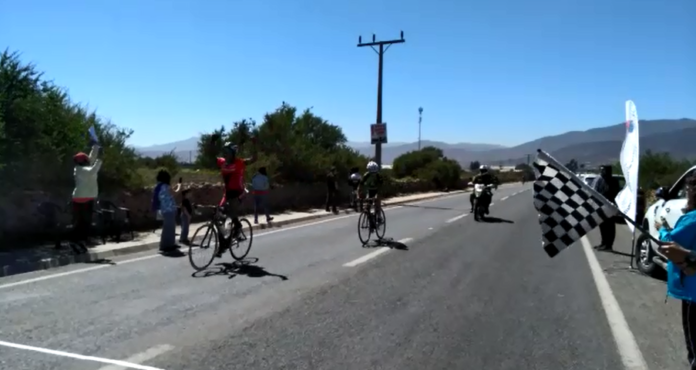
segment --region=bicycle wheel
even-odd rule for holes
[[[358,218],[358,235],[362,245],[366,245],[369,242],[372,231],[372,227],[371,227],[369,218],[369,213],[363,211]],[[362,234],[363,230],[367,232],[367,235],[364,239]]]
[[[377,212],[378,217],[377,215],[378,221],[381,217],[381,222],[376,222],[375,233],[380,241],[383,239],[386,232],[386,216],[383,209],[381,208],[380,207],[378,214]]]
[[[214,261],[219,245],[217,229],[213,223],[206,223],[198,228],[193,235],[189,248],[189,252],[188,254],[191,265],[195,270],[200,271],[205,269]],[[197,256],[200,256],[200,263],[196,262]],[[199,232],[203,232],[203,236],[199,236]]]
[[[239,220],[242,225],[239,236],[236,240],[232,240],[231,244],[229,249],[231,254],[234,259],[239,261],[244,259],[250,251],[253,241],[253,231],[252,226],[249,220],[245,218],[240,218]]]

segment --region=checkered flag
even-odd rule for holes
[[[570,246],[603,222],[619,214],[618,210],[611,202],[591,188],[566,168],[545,152],[539,150],[533,165],[536,176],[534,187],[534,205],[538,212],[542,233],[543,248],[550,257],[554,257],[561,251]]]

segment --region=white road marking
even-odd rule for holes
[[[387,247],[380,247],[380,248],[359,258],[358,258],[343,265],[345,267],[354,267],[361,264],[366,262],[374,258],[391,250],[391,248]],[[411,238],[406,238],[398,241],[398,243],[404,244],[414,239]]]
[[[489,207],[494,205],[494,203],[490,203],[489,206]]]
[[[447,223],[451,223],[461,219],[469,215],[467,214],[469,213],[465,213],[465,214],[460,215],[450,219],[445,222]]]
[[[130,363],[141,364],[165,353],[174,349],[174,347],[165,343],[164,345],[155,346],[145,351],[132,356],[125,360],[126,362]],[[98,370],[124,370],[128,368],[116,365],[108,365],[103,367]]]
[[[163,257],[161,254],[154,254],[120,261],[109,264],[102,265],[53,274],[38,277],[0,285],[0,290],[37,282],[63,277],[75,274],[88,272],[92,271],[140,261]],[[358,216],[357,212],[352,214],[330,218],[323,220],[301,224],[296,226],[284,227],[274,230],[254,235],[254,238],[263,237],[263,236],[321,224]],[[464,195],[467,193],[459,193],[453,195],[421,200],[419,201],[407,202],[407,204],[417,204],[443,200]],[[404,206],[397,205],[395,206],[387,206],[383,208],[386,211],[404,208]]]
[[[502,198],[499,200],[503,201],[509,198],[509,196],[506,196]]]
[[[115,365],[127,369],[150,370],[165,370],[163,369],[141,365],[124,361],[114,360],[91,356],[87,356],[61,351],[47,349],[19,344],[2,341],[0,341],[0,346],[2,346],[19,349],[43,353],[63,357],[71,358],[80,360],[97,362],[107,364]]]
[[[595,284],[597,289],[620,356],[625,369],[628,370],[648,370],[647,365],[634,336],[629,327],[626,321],[623,313],[614,295],[603,271],[586,236],[581,237],[581,243],[589,264]]]

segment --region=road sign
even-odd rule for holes
[[[371,143],[374,144],[380,143],[385,144],[387,143],[387,123],[382,123],[380,124],[371,124]]]

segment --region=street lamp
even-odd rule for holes
[[[418,136],[418,150],[422,149],[421,148],[421,130],[422,116],[423,108],[421,107],[418,108],[419,116],[419,126],[418,131],[419,129]]]

